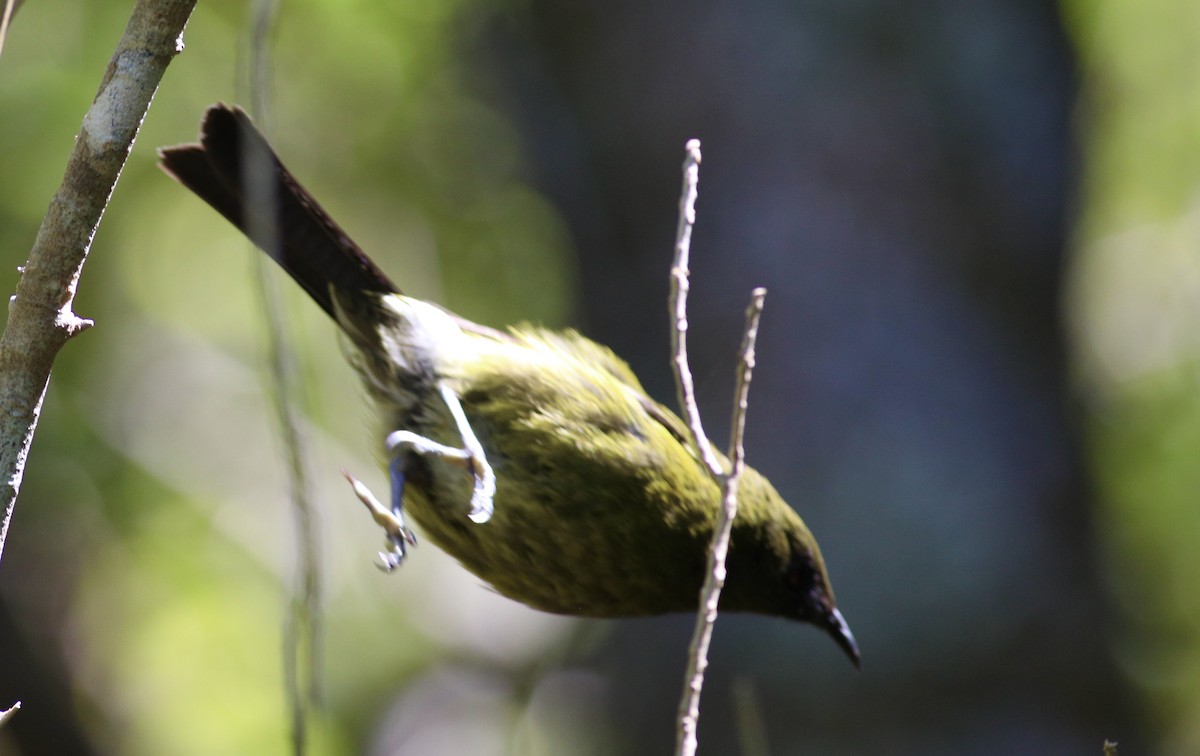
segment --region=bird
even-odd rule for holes
[[[686,424],[668,408],[650,398],[628,365],[610,350],[573,330],[555,331],[527,324],[499,329],[473,323],[433,303],[405,295],[296,180],[242,108],[217,103],[203,113],[198,142],[158,149],[160,168],[218,212],[279,264],[340,328],[347,357],[358,374],[381,422],[391,484],[391,507],[380,505],[357,480],[354,489],[389,532],[388,568],[398,566],[417,539],[404,518],[410,515],[423,536],[500,594],[544,612],[595,618],[636,617],[697,610],[709,546],[721,506],[721,491],[704,466]],[[720,610],[774,616],[807,623],[825,632],[858,667],[859,647],[837,604],[818,543],[804,522],[765,477],[747,465],[742,473]]]

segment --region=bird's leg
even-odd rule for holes
[[[380,553],[382,569],[389,572],[399,567],[407,555],[408,547],[416,544],[415,534],[405,525],[403,515],[403,498],[405,483],[405,452],[438,457],[461,465],[471,473],[475,482],[469,516],[474,522],[482,523],[490,519],[494,510],[495,475],[454,391],[444,384],[439,384],[439,391],[452,416],[463,443],[463,449],[445,445],[407,430],[394,431],[387,436],[385,444],[391,459],[388,466],[391,486],[391,507],[384,507],[365,485],[343,470],[343,474],[350,483],[357,498],[367,507],[376,523],[386,531],[389,549]]]
[[[404,452],[410,451],[423,455],[435,456],[460,464],[470,472],[475,480],[469,516],[472,521],[479,523],[487,522],[493,514],[496,485],[495,473],[488,462],[483,448],[473,431],[454,390],[444,383],[439,382],[438,390],[454,421],[463,444],[462,448],[451,447],[406,430],[395,431],[387,436],[386,447],[392,459],[389,467],[392,472],[392,511],[398,514],[402,505],[403,478],[402,461]]]
[[[398,459],[391,466],[392,477],[393,505],[390,510],[380,503],[366,486],[343,469],[342,473],[350,483],[357,498],[367,507],[376,523],[385,530],[390,545],[388,551],[378,553],[382,561],[380,568],[389,573],[400,566],[406,556],[409,545],[416,545],[416,538],[412,531],[404,524],[400,503],[403,489],[403,474],[398,468]]]

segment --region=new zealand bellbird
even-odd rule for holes
[[[572,331],[556,332],[525,326],[499,331],[472,323],[432,304],[403,295],[288,172],[242,110],[215,104],[203,116],[199,143],[160,149],[161,168],[219,212],[273,258],[336,322],[347,337],[349,356],[386,427],[395,517],[401,523],[400,501],[429,539],[502,594],[543,611],[591,617],[626,617],[695,610],[721,493],[702,465],[685,425],[673,412],[648,397],[627,365],[607,349]],[[811,623],[827,632],[857,665],[860,656],[854,639],[837,607],[818,545],[807,527],[763,476],[747,467],[742,478],[721,609],[775,615]],[[411,537],[402,527],[389,558],[398,563]]]

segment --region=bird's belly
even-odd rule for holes
[[[694,609],[703,571],[707,532],[672,521],[670,496],[650,491],[637,475],[605,475],[599,470],[594,481],[585,470],[566,476],[542,470],[530,470],[500,457],[491,459],[497,474],[494,516],[481,525],[467,518],[472,485],[470,476],[462,469],[434,459],[427,462],[428,480],[407,490],[404,503],[425,537],[503,595],[546,612],[597,617],[639,616]]]

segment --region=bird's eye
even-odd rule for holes
[[[786,579],[790,585],[799,590],[807,590],[812,587],[813,577],[816,573],[815,567],[809,559],[802,557],[798,558],[794,558],[787,571]]]

